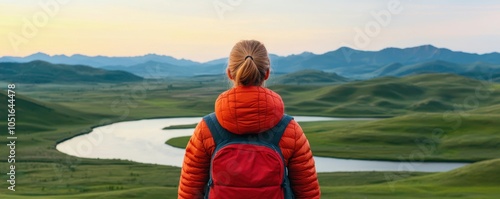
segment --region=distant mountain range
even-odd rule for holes
[[[78,82],[130,82],[143,80],[143,78],[139,76],[123,71],[110,71],[82,65],[53,64],[45,61],[32,61],[25,63],[14,63],[10,62],[6,63],[0,63],[0,81],[5,81],[23,83],[55,83]]]
[[[500,53],[479,54],[453,51],[443,48],[438,48],[431,45],[424,45],[410,48],[388,48],[378,51],[362,51],[344,47],[322,54],[315,54],[308,52],[294,55],[282,56],[270,54],[272,69],[275,73],[289,73],[309,69],[335,73],[349,78],[362,79],[384,76],[403,76],[411,74],[440,72],[441,73],[468,74],[487,73],[500,74]],[[35,60],[41,60],[53,63],[86,65],[109,70],[123,70],[144,77],[192,76],[224,73],[228,58],[224,58],[202,63],[184,59],[177,59],[170,56],[151,54],[132,57],[116,57],[96,56],[74,55],[70,56],[60,55],[51,56],[41,53],[37,53],[26,57],[1,57],[0,62],[27,62]]]
[[[226,64],[209,64],[203,64],[187,65],[183,66],[177,65],[171,63],[167,63],[154,61],[147,61],[147,62],[134,65],[130,66],[114,65],[100,67],[103,69],[110,70],[121,70],[125,71],[147,78],[157,78],[166,77],[181,76],[185,77],[189,76],[206,75],[221,74],[225,72]]]
[[[28,62],[38,60],[44,61],[57,64],[82,65],[86,65],[99,68],[104,66],[113,65],[130,66],[147,62],[151,61],[174,64],[179,66],[192,65],[200,64],[200,63],[188,60],[182,59],[177,59],[170,56],[159,55],[153,54],[149,54],[141,56],[121,57],[95,56],[89,56],[77,54],[71,56],[61,55],[57,55],[51,56],[44,53],[36,53],[25,57],[21,57],[5,56],[0,58],[0,62]]]

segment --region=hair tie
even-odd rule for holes
[[[249,59],[254,60],[252,56],[249,55],[245,57],[245,61],[247,58],[251,58]]]

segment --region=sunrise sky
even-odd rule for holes
[[[24,56],[38,52],[43,52],[51,55],[60,54],[70,55],[74,54],[120,56],[132,56],[153,53],[200,61],[207,61],[227,56],[233,44],[242,39],[260,39],[267,47],[270,53],[281,55],[297,54],[306,51],[322,53],[346,46],[363,50],[379,50],[386,47],[411,47],[426,44],[462,51],[479,53],[500,52],[499,1],[435,0],[361,0],[357,1],[347,0],[273,0],[144,0],[105,0],[99,1],[77,0],[0,0],[0,56]],[[385,15],[381,16],[384,21],[378,22],[376,16],[381,13],[390,13],[390,19]],[[391,14],[389,7],[393,7],[397,12]]]

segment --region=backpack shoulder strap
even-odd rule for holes
[[[211,113],[203,117],[203,119],[209,128],[213,138],[216,145],[217,146],[219,146],[221,142],[228,139],[230,135],[230,133],[225,129],[221,126],[216,117],[215,113]]]
[[[222,127],[218,121],[214,112],[203,117],[203,119],[206,123],[209,128],[213,138],[216,146],[232,137],[232,134]],[[279,123],[265,133],[269,134],[265,137],[269,136],[269,140],[273,145],[278,146],[278,145],[285,130],[288,125],[293,118],[294,117],[284,114]]]
[[[293,117],[290,116],[286,114],[283,115],[283,116],[277,125],[276,125],[271,129],[268,131],[270,132],[272,136],[270,141],[272,141],[270,142],[276,146],[279,146],[279,141],[280,143],[281,138],[285,131],[288,125],[293,118]]]

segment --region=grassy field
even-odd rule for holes
[[[411,177],[403,173],[384,173],[386,179],[399,179],[394,181],[387,181],[384,183],[373,184],[360,186],[351,186],[329,187],[323,190],[327,192],[323,195],[328,197],[350,198],[441,198],[498,198],[500,191],[498,187],[500,184],[499,176],[500,166],[500,159],[495,159],[476,163],[454,170],[447,172]],[[352,193],[360,193],[357,196]]]
[[[165,142],[165,144],[166,144],[179,148],[185,148],[190,138],[191,137],[188,136],[184,137],[179,137],[170,139]]]
[[[210,78],[202,79],[198,81],[177,79],[163,80],[146,80],[142,82],[115,84],[18,84],[16,90],[16,117],[17,122],[16,171],[17,185],[15,193],[8,191],[5,179],[1,182],[0,198],[175,198],[179,173],[179,168],[114,160],[95,160],[70,157],[55,150],[56,143],[70,137],[90,131],[91,127],[119,121],[149,118],[187,116],[201,116],[213,111],[214,101],[218,94],[230,86],[225,80],[216,81]],[[485,83],[450,75],[427,75],[399,79],[387,78],[336,85],[314,86],[270,85],[285,101],[287,113],[294,115],[314,115],[356,117],[395,117],[375,121],[353,122],[318,122],[301,124],[306,132],[315,155],[355,158],[399,160],[399,156],[408,157],[415,151],[425,152],[425,161],[437,160],[456,161],[462,160],[475,161],[498,158],[499,130],[496,124],[500,113],[499,84]],[[369,172],[319,174],[321,186],[324,198],[498,198],[498,160],[475,163],[478,168],[463,168],[457,173],[391,173]],[[471,186],[458,185],[451,183],[434,183],[439,179],[459,180],[462,176],[478,176],[477,180],[470,177]],[[416,144],[417,140],[434,141],[436,148],[429,153],[422,149],[434,149],[430,146]],[[167,141],[180,147],[185,147],[186,137]],[[0,161],[0,172],[8,173],[8,164],[4,161]],[[5,91],[0,93],[0,107],[6,107]],[[8,150],[0,150],[0,157],[7,157]],[[6,121],[6,114],[0,114],[0,121]],[[0,129],[6,129],[6,123],[0,123]],[[1,138],[0,145],[5,146],[6,140]],[[490,168],[479,174],[480,168]],[[480,95],[475,94],[479,88]],[[420,94],[412,95],[412,91]]]
[[[194,128],[198,125],[196,124],[188,124],[186,125],[174,125],[162,128],[164,129],[162,130],[175,129],[183,129],[190,128]]]
[[[45,198],[49,195],[53,198],[88,198],[92,197],[103,198],[150,198],[148,197],[160,198],[159,196],[170,198],[175,198],[180,169],[172,167],[139,164],[123,161],[103,160],[99,161],[79,160],[73,159],[74,163],[69,165],[53,163],[31,162],[26,162],[18,163],[19,168],[17,169],[20,173],[15,176],[19,179],[15,194],[5,191],[0,192],[0,197],[5,194],[27,197],[37,197]]]

